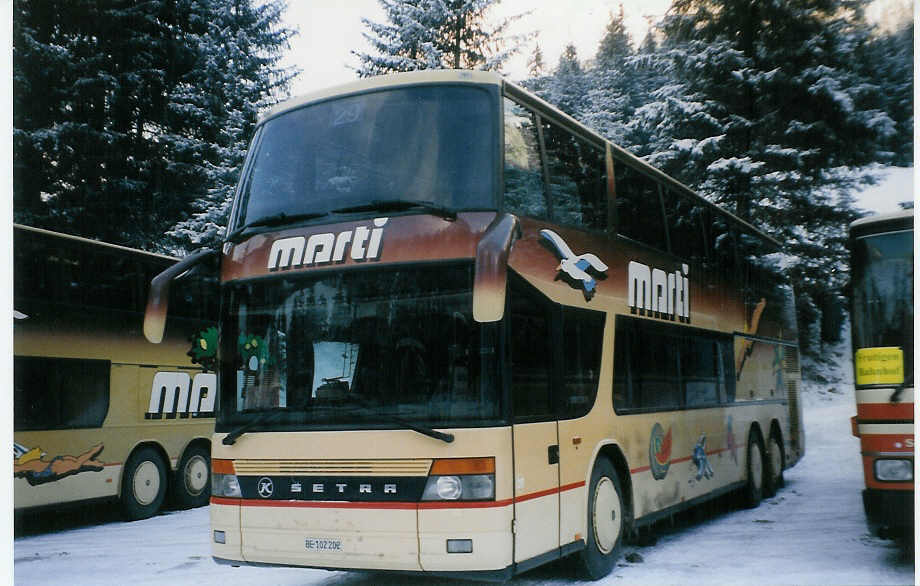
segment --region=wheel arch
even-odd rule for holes
[[[764,441],[765,441],[765,437],[762,431],[760,423],[756,420],[752,421],[748,430],[748,437],[747,439],[748,443],[753,439],[758,439],[761,445],[761,449],[765,448]]]
[[[182,461],[183,458],[190,449],[197,447],[203,448],[210,456],[211,448],[211,439],[203,436],[197,436],[192,438],[184,445],[177,458],[177,465],[174,471],[178,471],[178,463]]]
[[[588,491],[590,486],[592,473],[598,458],[607,458],[611,463],[618,476],[623,492],[624,506],[628,516],[627,531],[631,531],[634,519],[634,507],[633,490],[629,468],[626,458],[618,444],[613,441],[606,441],[597,445],[591,459],[590,464],[586,469],[585,490]],[[588,499],[586,497],[583,517],[587,518]]]

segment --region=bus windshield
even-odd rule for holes
[[[316,103],[279,116],[264,123],[242,190],[238,227],[268,218],[323,215],[376,202],[423,202],[454,210],[495,209],[497,204],[494,183],[497,136],[497,99],[486,89],[468,86],[418,86],[377,91]]]
[[[223,356],[224,380],[236,380],[236,384],[224,384],[219,411],[218,430],[258,423],[261,429],[325,429],[393,427],[394,420],[436,427],[493,425],[502,418],[502,400],[497,372],[497,327],[493,324],[479,324],[472,319],[472,264],[429,267],[354,270],[254,281],[227,287]]]
[[[904,380],[907,385],[912,384],[913,340],[913,253],[912,231],[902,231],[855,239],[852,255],[854,349],[881,347],[900,347],[904,352]]]

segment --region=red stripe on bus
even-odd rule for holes
[[[585,481],[565,485],[560,487],[527,494],[516,498],[497,501],[430,501],[414,503],[410,502],[358,502],[336,501],[298,501],[276,500],[240,499],[212,496],[211,503],[221,505],[276,507],[301,508],[377,509],[400,510],[413,510],[487,508],[505,507],[517,502],[521,502],[570,490],[585,486]]]
[[[857,405],[857,417],[861,419],[874,420],[896,420],[907,421],[913,419],[913,415],[914,407],[913,403],[861,403]]]
[[[863,451],[886,452],[903,452],[907,455],[913,455],[914,449],[912,444],[913,434],[867,434],[863,433],[860,437]]]
[[[630,469],[630,474],[633,475],[651,470],[651,466],[642,466],[636,468]],[[684,456],[686,457],[677,458],[670,460],[669,465],[692,461],[692,456]],[[717,455],[729,451],[728,447],[705,452],[707,456]]]

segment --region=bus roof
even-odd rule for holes
[[[600,145],[610,144],[613,157],[651,176],[675,191],[697,200],[741,227],[744,231],[758,236],[779,249],[783,248],[782,244],[753,225],[706,199],[689,187],[605,138],[598,133],[534,94],[494,72],[471,70],[421,70],[370,77],[323,89],[281,102],[266,112],[259,120],[260,125],[273,117],[309,104],[341,96],[356,94],[383,88],[434,83],[467,83],[483,85],[494,85],[503,89],[505,93],[530,105],[534,106],[571,130]]]
[[[13,223],[14,228],[43,235],[81,243],[104,247],[123,252],[137,254],[170,261],[175,262],[180,259],[170,256],[146,251],[86,238],[19,224]]]
[[[890,213],[873,215],[856,220],[850,224],[849,230],[851,239],[869,235],[886,232],[908,230],[913,229],[913,209],[906,209],[906,210]]]
[[[433,83],[463,83],[486,84],[501,86],[503,80],[502,76],[492,72],[472,70],[421,70],[383,75],[360,79],[355,81],[326,88],[287,100],[278,104],[267,111],[259,120],[260,124],[275,116],[311,103],[322,101],[329,98],[371,91],[387,87]]]

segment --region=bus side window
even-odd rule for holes
[[[681,375],[686,396],[686,403],[688,407],[697,407],[717,404],[719,400],[719,390],[720,378],[719,355],[717,341],[703,337],[690,335],[682,340],[681,355]]]
[[[512,398],[515,421],[553,418],[551,374],[552,370],[553,355],[550,305],[538,301],[536,293],[529,292],[522,286],[510,280],[510,325],[509,340]]]
[[[91,360],[16,356],[14,360],[14,431],[59,429],[100,428],[109,410],[109,387],[111,362],[102,360]]]
[[[571,133],[552,123],[543,121],[543,130],[549,178],[553,220],[560,223],[601,231],[607,229],[607,217],[606,168],[603,150],[577,137]]]
[[[680,374],[678,370],[679,339],[674,336],[665,335],[652,328],[639,328],[639,342],[640,352],[633,356],[634,363],[637,367],[638,374],[634,383],[638,383],[642,407],[663,410],[680,408],[682,401]]]
[[[674,254],[690,261],[695,264],[706,258],[706,248],[703,229],[701,225],[702,214],[704,207],[703,203],[680,195],[671,190],[663,189],[663,198],[669,235],[670,251]]]
[[[654,411],[707,406],[735,402],[735,385],[731,336],[691,330],[674,325],[662,324],[624,316],[616,316],[613,393],[616,412],[636,410]]]
[[[599,373],[601,365],[605,316],[603,312],[573,308],[563,306],[562,340],[563,352],[562,372],[564,385],[557,407],[560,419],[580,417],[588,413],[594,403],[599,380]]]
[[[663,251],[667,251],[667,240],[658,185],[654,180],[619,162],[615,165],[616,201],[617,232],[621,235]]]
[[[736,392],[736,384],[734,366],[734,354],[733,343],[727,339],[720,339],[718,342],[718,349],[720,358],[719,373],[720,371],[719,393],[721,402],[726,404],[735,402]]]
[[[511,100],[504,98],[504,209],[511,213],[538,218],[548,218],[548,212],[537,130],[534,114]]]

